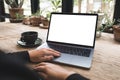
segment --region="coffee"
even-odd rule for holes
[[[34,31],[26,31],[28,32],[23,32],[21,35],[21,41],[26,43],[27,44],[34,44],[38,37],[38,32]]]

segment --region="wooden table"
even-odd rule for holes
[[[113,34],[103,33],[102,32],[102,37],[96,39],[96,43],[95,50],[93,58],[92,66],[90,70],[85,70],[87,69],[73,67],[64,65],[59,65],[69,70],[72,70],[77,72],[86,77],[90,78],[92,80],[120,80],[120,43],[115,41],[114,38]],[[40,38],[45,42],[46,37],[47,33],[47,29],[43,29],[39,27],[30,26],[28,25],[24,25],[20,23],[15,23],[17,24],[6,22],[0,22],[0,49],[1,49],[7,52],[13,52],[27,50],[36,49],[34,48],[23,48],[17,45],[17,42],[20,38],[20,34],[25,31],[30,31],[28,30],[37,31],[39,34],[39,38]]]

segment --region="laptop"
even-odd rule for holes
[[[81,13],[51,13],[50,21],[49,25],[49,29],[48,30],[46,42],[44,43],[40,46],[37,48],[51,48],[61,52],[61,57],[57,58],[54,59],[53,62],[57,62],[74,66],[78,67],[89,68],[91,67],[93,55],[95,44],[96,31],[98,16],[97,14]]]

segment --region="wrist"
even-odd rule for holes
[[[30,59],[30,61],[33,62],[35,61],[34,58],[35,60],[34,55],[35,55],[34,52],[36,51],[33,50],[32,50],[28,51],[28,52]]]
[[[79,75],[81,74],[75,73],[70,75],[65,79],[68,80],[90,80],[88,78],[84,78],[86,77]]]
[[[76,73],[72,71],[65,74],[67,75],[64,75],[64,80],[67,80],[68,77]]]

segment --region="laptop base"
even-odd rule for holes
[[[78,67],[88,68],[88,70],[91,66],[93,53],[93,50],[92,50],[89,57],[80,56],[74,55],[63,53],[61,53],[61,57],[57,58],[54,59],[53,62],[62,63],[62,64],[66,64]],[[47,43],[47,42],[43,44],[36,49],[45,48],[49,48],[48,44]]]

